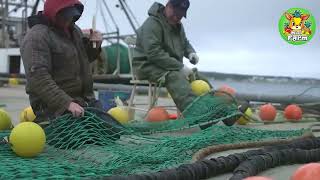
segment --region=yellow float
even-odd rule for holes
[[[37,124],[32,122],[23,122],[18,125],[12,130],[10,135],[9,137],[9,141],[11,145],[12,150],[19,156],[21,157],[28,158],[34,157],[41,153],[43,150],[45,146],[46,138],[44,130]]]
[[[202,80],[196,80],[192,82],[191,83],[191,88],[194,94],[198,96],[200,96],[210,92],[211,90],[211,89],[208,83]]]

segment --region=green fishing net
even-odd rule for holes
[[[276,131],[259,130],[255,129],[214,125],[204,130],[198,129],[199,124],[212,121],[216,122],[227,118],[231,118],[239,115],[235,104],[226,101],[224,105],[215,104],[215,99],[207,96],[203,96],[190,106],[187,111],[183,112],[185,119],[182,119],[165,123],[141,126],[143,122],[128,126],[121,125],[108,115],[97,110],[91,109],[87,109],[84,117],[80,118],[74,118],[70,115],[65,115],[51,122],[49,126],[45,128],[47,140],[45,151],[36,158],[28,159],[17,157],[12,151],[9,144],[0,144],[0,179],[17,179],[21,178],[34,179],[70,179],[93,178],[115,175],[126,175],[139,173],[154,172],[169,168],[173,168],[183,164],[191,162],[192,155],[200,149],[213,145],[226,144],[245,142],[253,142],[274,139],[284,139],[301,136],[306,130]],[[2,132],[0,136],[2,138],[9,135],[9,132]],[[192,108],[194,112],[190,112]],[[144,134],[148,131],[148,135]]]
[[[153,133],[157,132],[174,131],[179,130],[186,129],[203,124],[214,124],[220,121],[232,118],[238,119],[241,115],[237,107],[237,104],[231,99],[225,96],[213,96],[210,94],[198,97],[193,103],[188,106],[184,112],[182,112],[182,119],[154,123],[154,122],[149,123],[144,121],[140,121],[133,123],[129,124],[128,127],[133,129],[139,132],[153,132]]]

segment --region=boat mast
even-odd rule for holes
[[[33,4],[31,3],[27,3],[31,1],[29,0],[0,0],[0,16],[1,24],[0,22],[1,27],[0,42],[0,48],[4,48],[19,47],[19,43],[21,39],[22,39],[26,32],[28,27],[27,25],[28,9],[30,8],[34,8],[34,6],[30,4]],[[21,14],[20,15],[17,13],[21,12]]]
[[[124,12],[132,28],[135,33],[137,33],[137,30],[128,12],[127,8],[129,9],[127,5],[124,0],[119,0],[119,1],[121,8]],[[126,5],[126,6],[124,5],[125,3]]]

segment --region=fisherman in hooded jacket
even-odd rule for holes
[[[94,107],[101,108],[101,103],[95,99],[93,88],[93,82],[90,65],[98,56],[101,50],[102,37],[100,33],[91,30],[90,34],[83,34],[81,30],[75,23],[81,16],[84,8],[82,3],[78,0],[46,0],[44,6],[44,10],[36,15],[28,18],[29,30],[24,38],[20,49],[26,73],[27,84],[26,85],[26,92],[29,96],[30,103],[37,118],[35,122],[39,123],[56,118],[66,113],[71,113],[76,117],[84,116],[84,108],[89,106]]]
[[[135,73],[139,79],[145,79],[154,82],[158,82],[164,79],[164,84],[174,101],[178,109],[182,112],[193,102],[196,96],[192,91],[188,78],[193,72],[183,64],[183,59],[184,57],[188,58],[191,63],[195,65],[199,62],[199,58],[196,53],[193,47],[187,39],[183,25],[180,20],[184,17],[187,17],[187,11],[190,5],[189,0],[169,0],[165,6],[156,2],[152,5],[148,12],[149,17],[137,31],[137,36],[136,47],[133,56],[133,62]],[[211,86],[207,79],[198,73],[195,73],[196,79],[200,79],[206,81]]]

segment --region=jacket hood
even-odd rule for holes
[[[54,22],[55,22],[55,18],[59,11],[67,7],[74,6],[78,9],[81,14],[83,13],[84,6],[83,5],[79,0],[46,0],[44,6],[44,8],[43,15],[47,17],[49,21]],[[75,19],[76,22],[79,19]]]
[[[159,3],[155,2],[150,8],[148,12],[148,15],[154,17],[158,19],[166,25],[166,28],[170,28],[174,30],[180,30],[181,28],[181,23],[177,24],[177,26],[173,26],[168,23],[164,15],[164,12],[165,6]]]
[[[39,24],[41,24],[49,26],[49,21],[47,17],[43,15],[43,12],[41,11],[39,11],[37,15],[35,15],[28,17],[28,24],[29,28],[31,28],[36,25]]]
[[[165,6],[159,3],[155,2],[150,8],[148,12],[148,15],[151,16],[158,17],[158,18],[163,15],[163,13]]]

